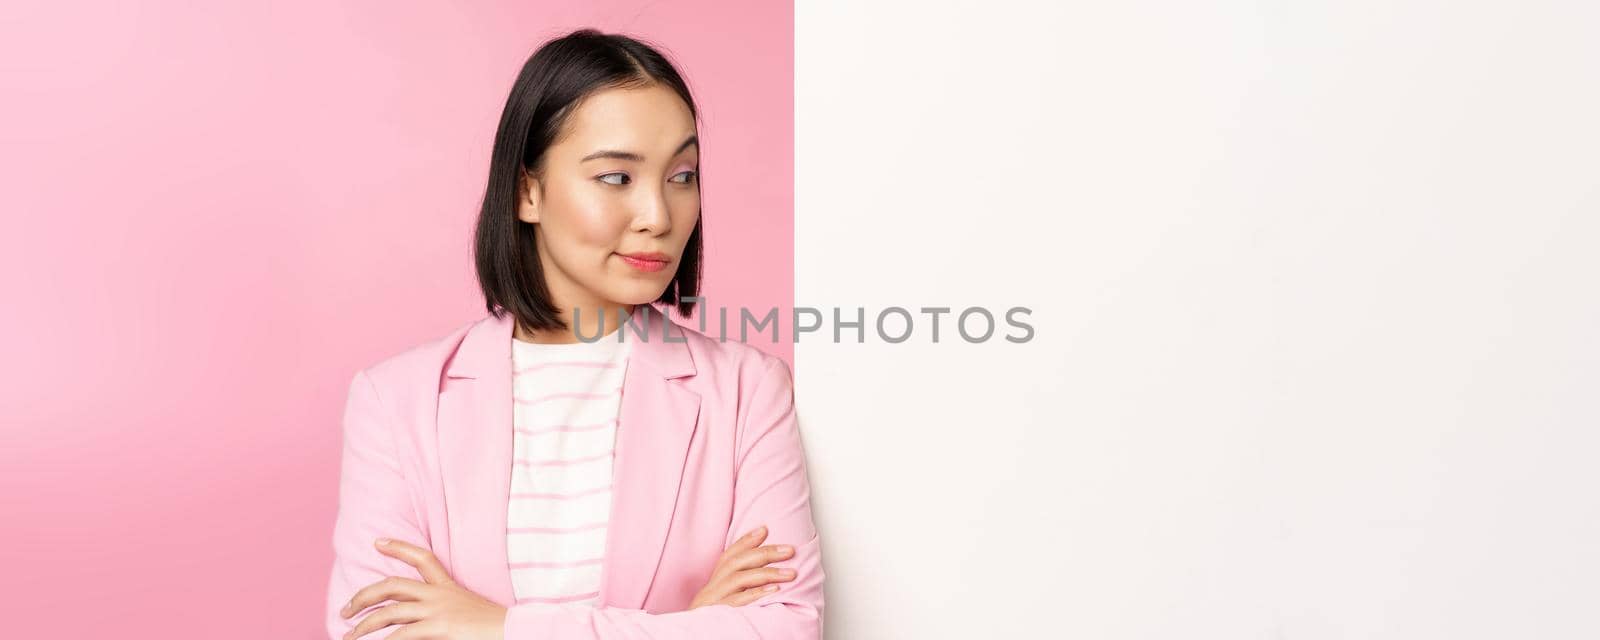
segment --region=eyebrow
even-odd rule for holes
[[[581,159],[580,163],[595,159],[607,158],[639,162],[644,161],[644,157],[637,153],[627,151],[611,150],[600,150],[587,155]],[[675,156],[691,146],[698,146],[698,134],[692,134],[674,151],[670,155]]]

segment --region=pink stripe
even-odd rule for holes
[[[528,435],[537,435],[545,433],[558,432],[575,432],[588,431],[605,428],[616,424],[616,420],[612,420],[604,422],[591,424],[571,425],[560,425],[536,429],[522,428],[517,428],[516,431]]]
[[[516,466],[567,466],[574,465],[606,459],[612,456],[613,450],[606,453],[578,458],[563,459],[531,460],[518,459],[513,461]]]
[[[569,493],[514,493],[509,496],[513,499],[553,499],[558,500],[576,498],[603,493],[611,490],[612,486],[608,485],[587,490]]]
[[[597,591],[589,593],[570,596],[552,597],[533,597],[518,599],[517,604],[530,603],[562,603],[582,600],[597,597],[600,593]]]
[[[564,528],[556,527],[530,527],[508,528],[508,533],[563,533],[576,532],[599,529],[607,526],[607,522],[600,522]]]
[[[617,367],[616,363],[601,361],[571,361],[569,362],[548,362],[535,364],[519,369],[514,372],[517,376],[548,367],[563,366],[569,366],[599,368],[605,369]]]
[[[520,397],[515,398],[516,402],[526,405],[532,405],[555,399],[569,398],[582,399],[604,399],[620,393],[621,388],[605,393],[581,393],[583,392],[549,394],[532,400],[527,400]]]
[[[595,558],[565,562],[532,562],[512,563],[508,566],[512,569],[545,568],[568,568],[603,563],[604,557],[597,557]]]

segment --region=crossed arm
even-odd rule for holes
[[[796,570],[796,579],[744,606],[713,604],[678,612],[658,613],[614,607],[554,607],[531,603],[509,606],[504,622],[504,640],[683,640],[707,638],[816,640],[822,636],[823,578],[819,540],[810,511],[810,493],[794,405],[792,376],[786,362],[766,356],[766,371],[742,411],[737,457],[734,512],[725,547],[740,533],[766,524],[772,539],[795,540],[793,558],[784,564]],[[421,580],[425,579],[413,565],[376,551],[372,541],[380,537],[425,541],[397,456],[388,415],[370,378],[363,371],[351,382],[345,413],[339,512],[334,530],[335,561],[327,591],[326,624],[330,639],[338,640],[359,622],[360,616],[341,617],[340,610],[357,590],[390,576]],[[363,639],[385,638],[403,627],[394,625],[369,633]]]

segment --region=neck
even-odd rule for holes
[[[630,315],[638,305],[607,303],[577,307],[560,307],[560,318],[568,329],[546,330],[527,332],[520,326],[516,327],[513,335],[518,339],[526,342],[545,344],[569,344],[587,341],[592,342],[598,336],[607,336],[621,328],[622,320]],[[579,340],[579,333],[588,340]]]

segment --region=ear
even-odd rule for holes
[[[527,172],[525,168],[519,168],[520,178],[517,205],[517,217],[524,222],[533,223],[539,223],[539,215],[542,186],[537,178]]]

